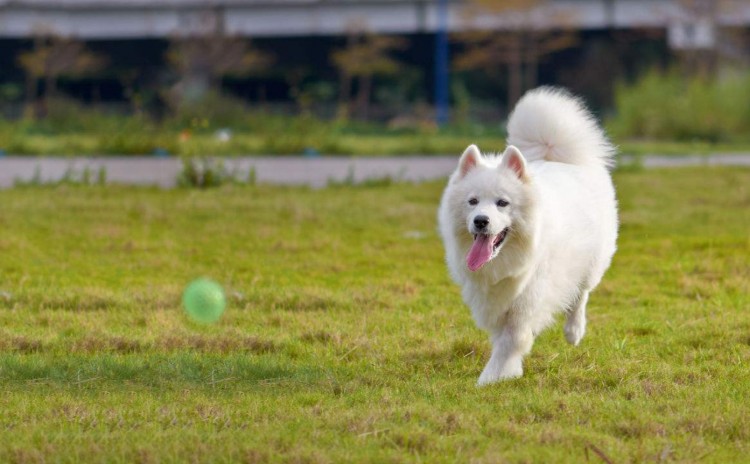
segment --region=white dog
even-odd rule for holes
[[[530,91],[519,101],[508,122],[508,147],[502,155],[483,156],[475,145],[468,146],[444,192],[438,216],[440,230],[445,246],[447,263],[452,277],[462,288],[462,295],[479,327],[489,332],[493,352],[477,383],[481,385],[521,376],[523,357],[530,352],[535,336],[552,323],[557,312],[568,312],[564,332],[568,342],[576,346],[584,336],[586,323],[585,312],[589,294],[599,283],[615,252],[618,225],[615,194],[608,168],[612,163],[614,149],[593,117],[579,100],[563,90],[545,87]]]

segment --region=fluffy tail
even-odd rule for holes
[[[519,101],[509,118],[507,127],[508,133],[508,144],[518,147],[528,161],[545,160],[579,165],[612,167],[615,150],[594,117],[585,106],[582,101],[565,90],[551,87],[540,87],[526,93]]]

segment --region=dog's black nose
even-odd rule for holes
[[[479,215],[474,218],[474,224],[477,229],[484,229],[489,223],[489,217],[485,215]]]

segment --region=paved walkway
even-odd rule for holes
[[[305,157],[277,156],[230,158],[225,160],[225,168],[243,178],[247,178],[249,172],[254,172],[256,182],[283,185],[309,185],[313,187],[322,187],[333,181],[358,183],[367,180],[390,178],[394,180],[415,182],[445,178],[455,169],[458,156],[361,157]],[[100,171],[106,172],[106,182],[139,185],[154,185],[167,188],[175,186],[182,164],[179,158],[137,157],[77,157],[73,158],[0,156],[0,188],[9,188],[19,181],[50,182],[68,177],[79,178],[87,169],[94,181]],[[621,163],[638,163],[646,168],[698,165],[719,165],[750,166],[750,154],[718,154],[706,156],[647,156],[639,158],[623,157]]]

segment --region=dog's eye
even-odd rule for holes
[[[478,199],[476,198],[470,198],[468,201],[469,205],[474,206],[478,204]]]
[[[497,199],[496,205],[499,207],[504,207],[508,206],[509,202],[505,200],[501,199],[499,199],[498,201]]]

